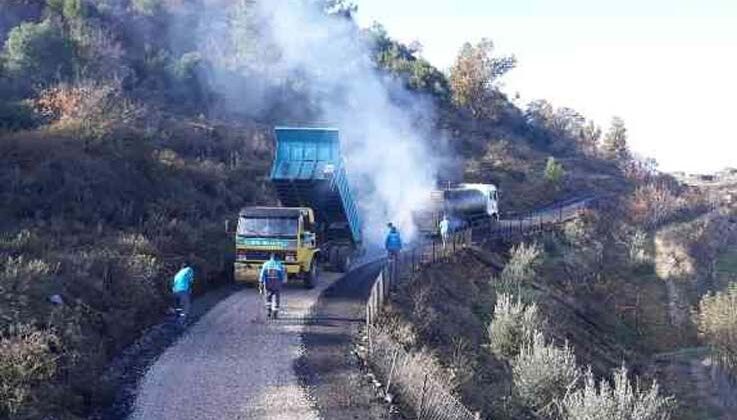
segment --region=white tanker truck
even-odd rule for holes
[[[440,220],[446,215],[450,221],[452,230],[457,230],[474,223],[486,220],[491,222],[499,220],[499,209],[498,205],[499,197],[497,187],[492,184],[470,183],[463,183],[453,187],[432,191],[426,208],[414,213],[414,221],[420,231],[426,235],[433,235],[437,233]]]

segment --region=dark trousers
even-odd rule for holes
[[[392,280],[393,281],[397,280],[398,273],[399,257],[400,251],[388,251],[388,259],[387,263],[388,267],[388,273]]]
[[[177,304],[177,308],[179,311],[180,316],[184,316],[185,317],[189,314],[190,310],[191,303],[190,292],[188,291],[181,291],[175,293]]]
[[[275,308],[278,309],[280,308],[280,290],[276,289],[277,290],[268,290],[267,288],[265,295],[265,303],[267,307],[267,308],[271,309],[271,305],[272,299],[275,299]]]

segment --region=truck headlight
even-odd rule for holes
[[[294,254],[287,254],[285,257],[285,261],[288,262],[293,262],[291,263],[297,262],[297,256]]]

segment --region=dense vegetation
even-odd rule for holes
[[[533,242],[510,246],[502,242],[463,254],[445,264],[430,266],[398,292],[384,330],[397,342],[423,355],[428,365],[441,364],[445,369],[453,387],[467,405],[489,418],[634,419],[694,419],[728,414],[729,401],[703,397],[707,393],[731,395],[721,382],[710,383],[705,377],[733,373],[735,341],[734,290],[734,254],[726,245],[737,243],[737,225],[733,209],[709,207],[700,195],[680,189],[666,177],[637,180],[635,190],[621,197],[610,197],[560,229]],[[710,358],[720,367],[702,364],[709,354],[701,351],[702,342],[711,348]]]
[[[111,396],[100,375],[110,358],[163,315],[168,303],[168,279],[179,260],[192,259],[198,274],[197,292],[227,280],[230,244],[222,225],[243,204],[273,202],[272,194],[262,181],[272,153],[269,126],[285,122],[310,123],[319,118],[320,93],[301,72],[280,73],[278,51],[254,12],[257,1],[216,0],[11,0],[0,4],[0,196],[3,202],[0,215],[0,416],[31,418],[44,416],[83,417]],[[458,159],[441,170],[442,179],[499,182],[505,195],[502,212],[522,211],[573,195],[634,192],[632,215],[645,230],[689,215],[694,207],[686,192],[665,177],[655,175],[651,163],[635,159],[628,150],[625,124],[617,118],[606,132],[575,111],[539,100],[520,110],[498,89],[498,79],[515,67],[515,57],[496,57],[491,40],[463,46],[449,74],[444,74],[422,58],[418,48],[395,42],[379,24],[365,30],[353,29],[395,102],[418,99],[433,105],[432,130],[448,140]],[[571,251],[564,260],[570,286],[600,275],[594,267],[643,235],[632,228],[622,237],[602,224],[565,237]],[[530,321],[532,307],[511,297],[531,275],[525,271],[503,278],[510,295],[497,303],[510,310],[506,321],[491,325],[490,331],[506,331],[512,343],[493,343],[494,353],[534,355],[550,343],[546,338],[530,341],[540,346],[527,348],[534,331],[517,334],[514,325]],[[304,0],[333,18],[350,22],[354,7],[340,0]],[[565,400],[566,407],[598,403],[589,391]],[[479,328],[486,334],[487,313]]]

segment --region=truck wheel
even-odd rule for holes
[[[340,248],[338,247],[331,247],[328,252],[328,262],[332,269],[337,271],[339,270]]]
[[[351,250],[347,247],[341,247],[339,253],[339,271],[342,273],[349,271],[352,262],[351,259]]]
[[[317,262],[313,261],[308,272],[304,276],[304,287],[308,289],[313,289],[318,279]]]

